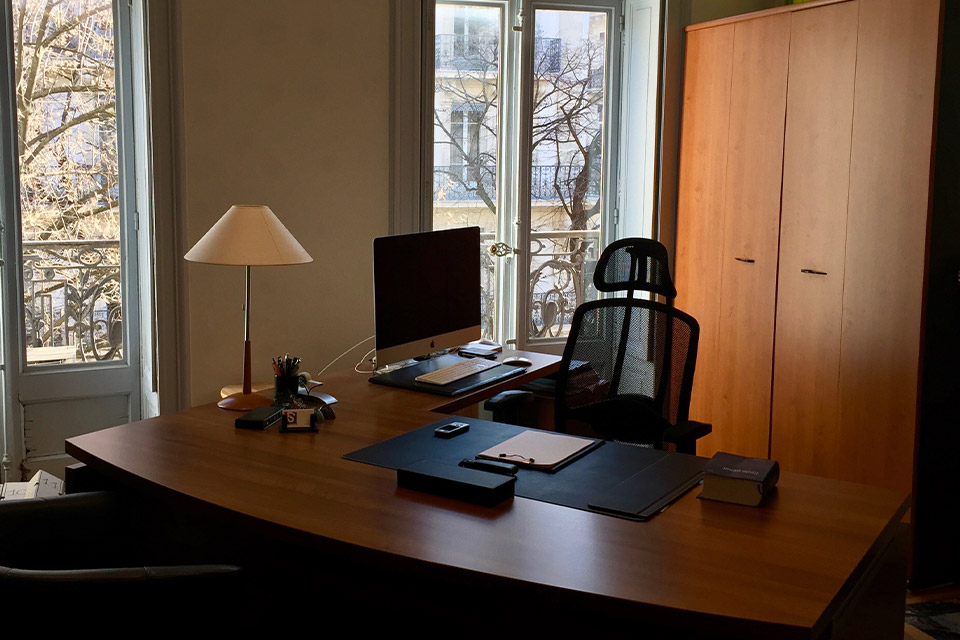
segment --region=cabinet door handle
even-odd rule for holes
[[[801,273],[807,274],[818,275],[823,275],[823,276],[827,275],[827,272],[819,271],[811,269],[801,269]]]
[[[741,258],[737,257],[739,258],[735,258],[735,260],[746,263],[755,263],[754,259],[745,258]]]

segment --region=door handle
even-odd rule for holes
[[[815,275],[824,275],[822,276],[828,275],[827,272],[814,270],[812,269],[801,269],[801,273]]]
[[[502,242],[498,242],[491,245],[488,249],[489,253],[497,257],[504,257],[518,252],[517,250]]]
[[[740,258],[738,257],[734,259],[736,260],[744,263],[748,263],[752,264],[755,263],[755,259],[744,258]]]

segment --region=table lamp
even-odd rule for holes
[[[213,226],[183,257],[188,261],[211,264],[245,266],[244,339],[243,387],[242,391],[223,398],[218,404],[221,408],[242,411],[247,411],[257,407],[270,405],[273,399],[252,393],[251,369],[250,314],[251,290],[250,267],[302,264],[311,262],[312,258],[279,220],[269,207],[260,205],[233,205]]]

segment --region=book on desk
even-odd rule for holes
[[[705,466],[703,485],[699,498],[727,502],[749,506],[759,506],[772,492],[779,478],[779,463],[775,460],[745,457],[718,451]]]

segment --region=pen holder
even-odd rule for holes
[[[294,403],[294,398],[298,395],[299,377],[295,375],[293,376],[275,376],[275,388],[274,405],[283,408],[290,408]]]

